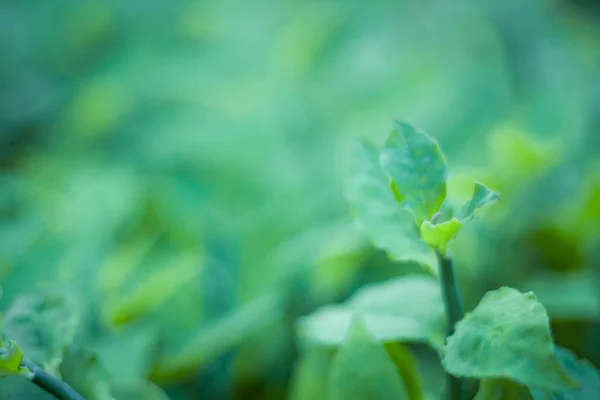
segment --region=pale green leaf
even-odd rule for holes
[[[386,251],[392,259],[400,261],[415,261],[433,270],[436,263],[434,255],[430,248],[421,240],[418,228],[415,224],[413,215],[407,210],[399,207],[389,186],[389,180],[385,175],[381,168],[378,157],[378,151],[372,145],[361,141],[356,144],[353,154],[349,176],[346,183],[346,196],[358,225],[366,232],[375,246]]]
[[[145,380],[132,380],[128,381],[117,381],[114,386],[112,393],[115,400],[169,400],[169,398],[163,390],[153,383]]]
[[[397,400],[408,399],[402,379],[398,376],[396,368],[382,345],[373,339],[360,319],[356,318],[349,329],[348,336],[333,359],[328,384],[328,400],[362,400],[366,399]]]
[[[512,288],[505,287],[487,293],[473,312],[467,314],[464,319],[457,324],[455,333],[448,338],[445,355],[442,361],[444,368],[450,373],[456,376],[483,379],[508,379],[526,385],[551,390],[560,390],[572,387],[576,384],[567,374],[556,357],[555,350],[549,327],[549,321],[546,311],[531,292],[523,294]]]
[[[29,359],[40,365],[51,373],[55,373],[66,347],[71,344],[79,323],[79,311],[74,302],[71,298],[62,294],[56,293],[52,294],[46,294],[24,295],[17,298],[11,305],[4,315],[3,330],[7,337],[17,342]]]
[[[66,351],[62,362],[60,365],[60,372],[62,379],[70,385],[88,400],[113,400],[111,393],[112,380],[110,376],[95,353],[76,345],[71,345]]]
[[[499,200],[499,196],[496,192],[491,190],[482,184],[480,183],[475,183],[474,190],[472,197],[463,207],[461,214],[461,220],[465,222],[473,217],[478,211],[487,206],[490,205]]]
[[[344,304],[324,306],[299,321],[299,335],[306,337],[309,341],[331,346],[339,346],[343,341],[355,316],[360,316],[371,336],[379,342],[390,342],[405,341],[426,343],[439,350],[443,346],[445,335],[445,315],[438,282],[433,278],[420,275],[409,275],[379,284],[369,285],[361,289]]]
[[[572,352],[564,348],[558,347],[556,353],[562,365],[572,377],[579,382],[579,387],[572,389],[550,392],[539,389],[533,388],[531,390],[534,400],[544,400],[548,399],[557,400],[577,400],[600,399],[600,373],[588,360],[582,359],[578,360]]]
[[[424,221],[420,228],[421,236],[424,242],[443,254],[445,255],[447,246],[449,242],[463,226],[463,222],[455,218],[448,220],[448,221],[437,224],[433,224],[429,221]]]
[[[532,395],[527,387],[509,380],[503,379],[484,379],[480,381],[479,388],[474,400],[532,400]]]
[[[412,211],[418,225],[430,218],[438,211],[446,195],[446,180],[447,174],[445,160],[437,143],[425,134],[416,130],[406,123],[395,121],[393,129],[380,156],[380,161],[384,170],[392,181],[397,198],[401,200],[401,205]]]

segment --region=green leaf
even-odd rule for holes
[[[475,400],[532,400],[532,395],[527,387],[505,379],[484,379],[480,381],[479,389],[474,399]]]
[[[437,143],[425,134],[416,130],[406,123],[395,121],[393,129],[380,156],[380,162],[384,170],[392,181],[397,198],[401,199],[401,205],[412,211],[419,227],[426,220],[431,218],[439,209],[446,196],[446,180],[447,174],[445,160]]]
[[[456,218],[453,218],[448,221],[434,225],[429,221],[424,221],[420,228],[421,236],[424,242],[443,254],[446,254],[446,249],[449,242],[462,227],[464,223]]]
[[[476,212],[484,207],[493,203],[499,199],[498,194],[479,183],[475,183],[474,191],[471,199],[464,205],[459,217],[454,217],[444,222],[435,224],[429,221],[424,221],[420,228],[421,236],[424,242],[443,254],[446,254],[447,246],[450,241],[467,222],[472,219]]]
[[[409,275],[379,284],[369,285],[362,288],[344,304],[324,306],[311,314],[300,319],[298,325],[300,335],[312,342],[332,346],[338,346],[342,344],[355,317],[359,316],[374,339],[380,342],[401,342],[405,341],[426,343],[438,350],[442,349],[445,338],[445,314],[438,282],[433,278],[420,275]]]
[[[54,294],[37,294],[20,296],[13,302],[5,314],[3,330],[7,337],[17,342],[29,359],[40,365],[51,373],[55,373],[66,347],[71,343],[76,332],[79,321],[79,311],[70,297],[58,293]]]
[[[544,400],[548,399],[557,400],[577,400],[600,399],[600,373],[588,360],[582,359],[578,360],[572,352],[564,348],[558,347],[556,353],[562,365],[572,377],[579,381],[580,386],[576,388],[565,390],[550,392],[535,388],[530,389],[534,400]]]
[[[335,400],[392,399],[396,400],[407,399],[407,397],[402,379],[398,375],[396,369],[383,346],[373,339],[360,319],[356,318],[353,322],[349,331],[348,336],[333,359],[328,384],[328,399]]]
[[[461,214],[461,220],[465,222],[472,218],[478,211],[485,207],[494,203],[500,199],[500,198],[497,192],[491,190],[482,184],[480,183],[475,183],[474,190],[472,197],[463,207]]]
[[[473,312],[467,314],[464,319],[457,324],[455,333],[448,338],[445,355],[442,361],[445,370],[456,376],[483,379],[508,379],[529,386],[552,390],[561,390],[570,388],[576,385],[563,369],[554,352],[554,346],[549,327],[549,321],[546,311],[531,292],[523,294],[512,288],[503,287],[485,295]]]
[[[414,223],[414,217],[409,211],[400,207],[396,201],[392,192],[389,187],[389,181],[380,166],[378,152],[373,146],[360,140],[355,146],[349,176],[346,182],[346,196],[358,225],[366,232],[375,246],[387,252],[392,259],[399,261],[415,261],[434,271],[436,263],[435,256],[429,247],[421,240],[418,228]]]
[[[65,353],[64,358],[60,366],[60,373],[63,380],[72,386],[75,390],[81,394],[88,400],[113,400],[111,393],[112,380],[109,374],[104,367],[95,353],[76,345],[71,345]]]
[[[397,342],[393,343],[386,343],[385,345],[388,355],[396,367],[398,375],[402,378],[405,387],[405,391],[409,400],[423,400],[423,393],[420,381],[414,360],[412,355],[405,345]]]
[[[151,382],[144,380],[129,380],[131,381],[116,382],[113,388],[113,395],[115,400],[169,400],[169,398],[161,388]]]
[[[302,400],[327,399],[327,384],[329,371],[331,364],[333,352],[329,349],[321,346],[317,346],[309,345],[303,352],[295,368],[290,398],[293,400]]]
[[[21,376],[6,376],[4,377],[0,377],[0,400],[58,400],[54,396],[48,393],[25,377]]]
[[[19,346],[13,341],[10,341],[8,348],[4,349],[5,348],[0,349],[0,376],[13,375],[20,375],[28,373],[30,371],[25,367],[21,367],[21,363],[24,357],[23,352]]]

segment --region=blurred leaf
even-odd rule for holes
[[[562,365],[570,375],[580,383],[579,387],[571,389],[550,392],[535,388],[531,390],[534,400],[544,400],[549,398],[553,400],[579,400],[596,399],[600,398],[600,373],[588,360],[582,359],[577,359],[575,355],[567,349],[558,347],[556,353]]]
[[[17,342],[29,359],[37,363],[51,373],[55,373],[66,348],[73,340],[79,321],[79,310],[68,296],[61,294],[34,294],[32,295],[24,295],[17,297],[6,312],[2,331],[11,339]]]
[[[117,381],[114,386],[112,392],[115,400],[169,400],[169,398],[163,390],[151,382],[142,380],[135,380],[131,381],[125,381],[123,382]]]
[[[505,379],[484,379],[480,381],[479,388],[474,400],[532,400],[532,396],[527,387]]]
[[[62,379],[70,385],[88,400],[114,400],[111,391],[112,380],[110,375],[105,369],[101,362],[95,353],[77,345],[72,345],[67,349],[60,367],[60,372]],[[123,352],[128,351],[124,347]]]
[[[332,362],[328,385],[328,399],[337,400],[367,399],[371,398],[382,399],[408,399],[403,382],[383,346],[375,341],[370,335],[358,316],[353,320],[346,339],[339,349]]]
[[[446,196],[446,178],[447,174],[445,160],[437,143],[422,132],[419,132],[406,123],[395,121],[393,129],[380,156],[381,165],[394,184],[395,191],[401,200],[400,205],[412,211],[419,226],[426,220],[431,218],[439,209]]]
[[[386,343],[385,348],[390,358],[396,367],[398,375],[402,378],[407,396],[408,399],[413,400],[419,400],[423,399],[423,393],[419,376],[412,355],[406,347],[405,345],[396,342],[394,343]]]
[[[110,298],[106,302],[105,309],[106,317],[116,326],[124,325],[148,314],[156,309],[165,300],[182,286],[198,275],[202,266],[201,262],[194,257],[183,257],[170,266],[161,269],[143,281],[138,283],[137,287],[130,293],[124,296]]]
[[[332,351],[320,346],[307,346],[296,363],[291,388],[291,393],[290,398],[293,400],[302,400],[327,399],[327,388],[328,376],[331,364],[332,356]]]
[[[379,284],[368,285],[361,289],[344,304],[331,306],[325,306],[300,319],[298,325],[299,335],[315,342],[330,346],[338,346],[343,343],[353,319],[360,317],[371,336],[376,340],[382,342],[407,341],[424,342],[439,350],[443,346],[445,334],[445,316],[439,286],[435,279],[420,275],[410,275]]]
[[[455,333],[448,338],[445,355],[442,361],[444,368],[450,373],[456,376],[483,379],[493,379],[506,378],[525,385],[552,390],[559,390],[576,386],[576,382],[571,379],[562,367],[554,352],[554,344],[550,333],[548,317],[543,307],[532,292],[522,294],[513,288],[503,287],[485,295],[473,312],[467,314],[464,319],[457,324]]]
[[[346,196],[359,226],[369,235],[375,246],[386,251],[392,259],[403,261],[417,261],[434,272],[436,263],[433,253],[421,239],[412,214],[398,205],[388,185],[388,180],[380,167],[377,150],[371,145],[365,142],[358,142],[355,147],[353,155],[351,171],[346,186]]]
[[[0,377],[0,400],[58,400],[53,395],[49,394],[38,386],[25,377],[19,376],[7,376],[5,377]]]

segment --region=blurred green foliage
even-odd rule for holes
[[[342,185],[352,142],[360,136],[381,144],[393,118],[401,118],[435,135],[453,168],[448,187],[451,198],[468,199],[474,181],[482,181],[501,194],[502,202],[461,232],[461,239],[451,244],[466,309],[472,309],[486,291],[504,285],[534,291],[551,316],[556,342],[600,365],[600,118],[600,10],[591,2],[558,0],[456,1],[259,1],[9,0],[0,3],[0,265],[1,309],[5,316],[26,299],[49,290],[73,296],[81,317],[75,340],[95,350],[108,370],[131,383],[150,378],[164,387],[172,399],[281,399],[294,392],[293,371],[317,380],[319,374],[297,364],[296,319],[325,303],[345,300],[359,286],[419,270],[413,265],[392,262],[371,246],[351,220]],[[440,371],[426,351],[415,345],[423,375],[439,377]]]

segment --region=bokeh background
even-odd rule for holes
[[[351,143],[360,137],[382,144],[395,117],[420,127],[438,140],[450,164],[450,196],[459,200],[469,196],[473,181],[480,181],[499,192],[503,200],[466,229],[452,246],[466,308],[472,309],[485,291],[504,285],[534,291],[550,313],[555,341],[600,365],[600,7],[591,0],[418,1],[178,0],[4,0],[0,5],[0,282],[3,291],[0,310],[8,310],[21,295],[52,290],[74,295],[82,315],[77,338],[97,351],[109,371],[120,376],[148,378],[161,385],[172,399],[278,399],[304,396],[293,388],[298,351],[295,320],[320,305],[344,300],[359,286],[415,270],[414,266],[394,264],[373,248],[352,222],[343,194],[343,177]],[[438,373],[433,362],[425,373]]]

